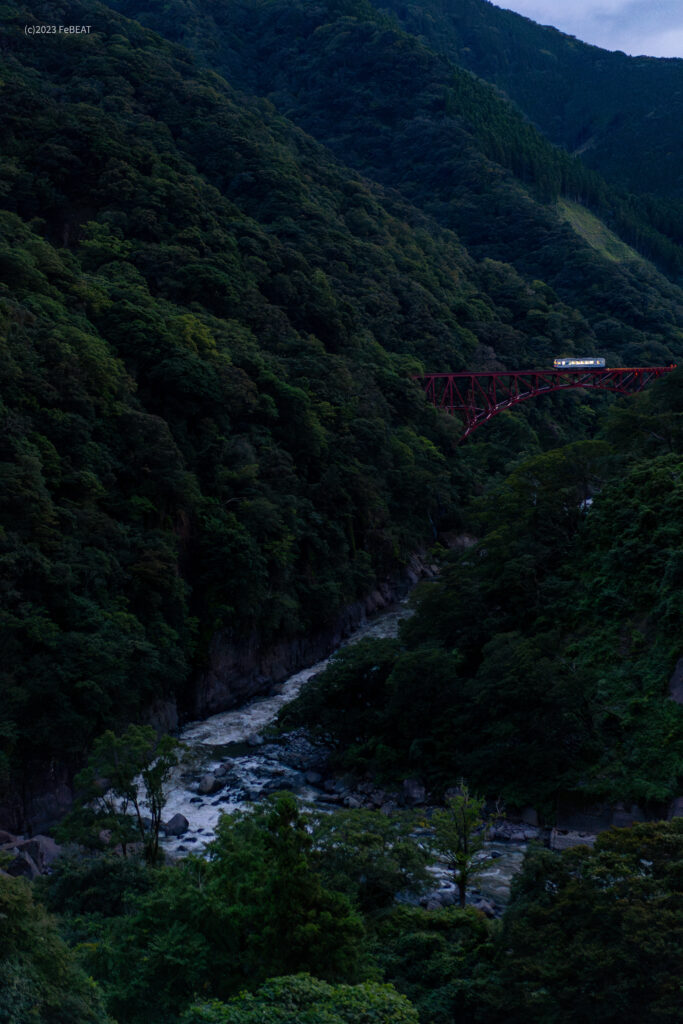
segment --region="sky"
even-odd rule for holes
[[[515,11],[543,25],[550,25],[585,42],[610,50],[621,50],[628,54],[667,57],[683,57],[683,0],[493,0],[496,6]]]

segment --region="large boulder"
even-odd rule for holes
[[[18,844],[17,849],[21,852],[27,853],[36,865],[41,873],[45,872],[56,859],[63,854],[63,848],[58,844],[51,837],[39,834]]]
[[[672,801],[669,807],[667,816],[669,820],[674,818],[683,817],[683,796],[679,796]]]
[[[402,789],[404,802],[407,806],[412,807],[424,804],[426,800],[426,790],[423,784],[415,779],[404,779]]]
[[[185,816],[177,812],[163,827],[166,836],[171,836],[176,837],[181,835],[186,832],[189,826],[189,823]]]
[[[6,873],[13,877],[23,877],[32,880],[39,876],[41,872],[29,853],[19,851],[6,868]]]
[[[493,905],[487,900],[481,897],[473,900],[471,904],[474,908],[484,914],[487,918],[492,919],[496,917],[496,913]]]
[[[197,789],[197,792],[202,795],[210,795],[216,792],[222,788],[224,783],[221,779],[217,779],[213,773],[208,773],[200,779]]]
[[[597,839],[595,834],[582,833],[574,831],[570,831],[564,832],[554,828],[551,832],[549,844],[551,849],[555,851],[560,851],[572,848],[578,846],[587,846],[592,847]]]

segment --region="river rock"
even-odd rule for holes
[[[316,771],[311,770],[306,772],[304,776],[306,783],[313,786],[317,786],[321,783],[323,778],[322,774]]]
[[[272,756],[284,764],[301,771],[310,770],[323,772],[329,756],[330,748],[308,737],[303,730],[295,730],[283,736],[277,746],[273,748]]]
[[[166,836],[179,836],[186,832],[190,824],[183,814],[177,813],[163,826]]]
[[[352,809],[357,809],[362,807],[362,800],[358,796],[353,794],[349,794],[343,798],[343,803],[347,808]]]
[[[668,812],[668,820],[679,817],[683,817],[683,796],[676,797],[670,805]]]
[[[404,779],[402,789],[403,797],[406,804],[411,807],[420,805],[425,803],[426,797],[426,789],[419,780],[413,779]]]
[[[536,809],[530,806],[528,806],[523,808],[520,814],[521,819],[524,824],[537,828],[539,827],[539,818]]]
[[[41,873],[33,858],[27,852],[18,852],[13,859],[5,869],[7,874],[13,877],[23,877],[32,880],[39,876]]]
[[[549,845],[551,849],[555,851],[560,851],[583,845],[592,847],[597,839],[595,834],[580,833],[573,831],[563,832],[556,829],[551,830]]]
[[[525,826],[512,822],[504,821],[497,824],[490,829],[488,834],[488,838],[493,841],[509,842],[521,844],[541,837],[541,830],[530,826]]]
[[[210,795],[216,792],[222,788],[223,782],[212,773],[208,773],[200,779],[197,789],[197,792],[202,795]]]
[[[264,742],[264,737],[257,733],[253,733],[246,737],[246,743],[251,746],[261,746]]]
[[[17,845],[17,849],[21,852],[27,853],[30,856],[40,872],[43,873],[63,852],[63,848],[54,841],[51,837],[39,834]]]

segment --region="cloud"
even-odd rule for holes
[[[512,9],[536,21],[542,19],[544,24],[555,24],[558,20],[579,20],[607,14],[611,15],[622,11],[633,5],[633,0],[572,0],[571,6],[554,0],[512,0],[508,4],[507,0],[502,0],[496,6]]]
[[[683,56],[683,6],[679,0],[573,0],[570,5],[561,0],[497,0],[497,6],[512,10],[544,25],[551,25],[586,42],[611,50],[619,49],[631,54],[645,54],[653,56]]]
[[[663,31],[640,39],[629,51],[632,55],[647,55],[665,57],[683,57],[683,26]]]

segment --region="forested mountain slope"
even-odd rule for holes
[[[182,695],[215,630],[268,642],[319,628],[408,557],[432,532],[429,514],[456,501],[446,458],[456,429],[428,410],[408,377],[418,355],[431,364],[465,364],[478,341],[453,312],[482,302],[476,269],[455,237],[335,164],[320,147],[264,105],[237,97],[221,79],[196,72],[189,56],[103,8],[89,4],[64,11],[75,24],[97,18],[98,32],[85,39],[45,39],[29,47],[20,26],[34,15],[18,8],[2,55],[2,338],[3,754],[12,766],[79,758],[103,726],[128,721],[159,697]]]
[[[418,3],[389,0],[381,5],[393,12],[407,31],[425,40],[431,47],[501,88],[553,142],[580,153],[587,165],[639,192],[654,192],[683,198],[681,119],[683,115],[683,60],[633,56],[604,50],[531,20],[485,0],[422,0]]]
[[[683,115],[683,60],[634,56],[603,50],[483,0],[426,0],[416,3],[389,0],[380,6],[391,10],[405,30],[423,40],[431,48],[499,87],[551,141],[564,147],[611,182],[641,196],[640,205],[654,224],[679,244],[683,238],[683,140],[679,129]]]
[[[198,67],[189,53],[102,5],[70,3],[60,6],[59,20],[94,24],[90,36],[29,39],[22,25],[56,17],[52,7],[11,7],[2,53],[2,473],[4,761],[7,771],[55,761],[76,763],[98,730],[138,716],[161,697],[191,705],[192,680],[205,666],[212,635],[268,643],[321,629],[444,527],[458,522],[467,495],[514,454],[582,436],[592,421],[590,402],[569,394],[523,410],[512,435],[500,429],[457,461],[449,458],[458,428],[427,408],[408,376],[413,369],[544,365],[559,351],[599,351],[615,362],[673,361],[680,348],[682,293],[642,260],[600,251],[562,221],[550,200],[565,186],[581,191],[585,172],[531,130],[490,90],[386,23],[374,11],[265,5],[261,24],[252,5],[236,8],[242,27],[222,43],[242,53],[237,85],[265,89],[265,69],[250,83],[246,67],[268,61],[274,99],[329,144],[329,150],[276,112],[272,102],[239,94],[222,77]]]
[[[210,0],[166,4],[162,10],[141,0],[117,0],[117,6],[173,38],[179,35],[204,61],[239,87],[272,100],[279,110],[332,149],[342,161],[396,189],[443,224],[457,230],[474,254],[512,262],[522,273],[543,278],[565,298],[577,301],[577,290],[589,291],[583,278],[590,275],[590,292],[604,308],[605,297],[621,290],[627,302],[632,285],[620,276],[613,260],[592,262],[583,245],[575,246],[565,210],[558,210],[556,202],[561,196],[587,204],[629,243],[675,277],[683,264],[683,252],[671,232],[671,216],[656,224],[649,208],[610,187],[578,160],[550,144],[498,91],[404,32],[364,0],[339,0],[333,3],[284,3],[279,0],[248,0],[223,6]],[[649,272],[642,266],[633,270],[641,277]]]
[[[683,389],[677,372],[607,417],[602,438],[567,445],[520,462],[505,479],[469,505],[469,528],[478,543],[451,553],[438,580],[425,584],[413,618],[406,622],[399,641],[376,641],[348,649],[284,712],[286,727],[305,725],[334,737],[338,762],[344,769],[399,775],[416,772],[438,792],[462,777],[512,807],[535,806],[552,822],[560,798],[588,806],[598,801],[636,803],[653,815],[664,817],[683,786],[683,706],[671,697],[670,683],[683,649],[683,537],[680,518],[683,472]]]

